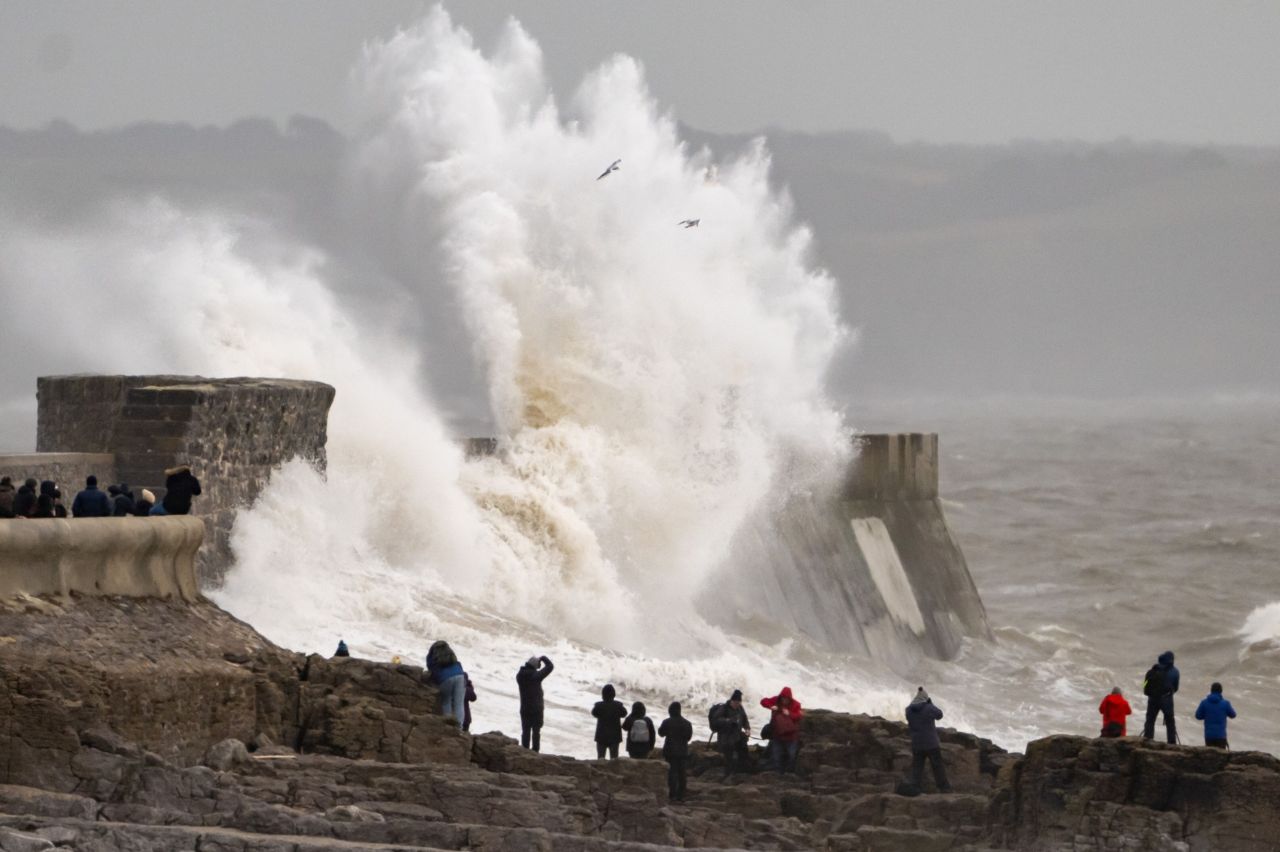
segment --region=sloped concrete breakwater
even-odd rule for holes
[[[1280,834],[1280,762],[1269,756],[1120,740],[1053,737],[1032,743],[1023,757],[966,733],[943,731],[943,746],[955,794],[904,798],[890,792],[909,764],[909,736],[901,722],[815,710],[809,713],[797,777],[749,773],[724,782],[717,752],[695,743],[690,796],[685,804],[668,803],[661,760],[584,761],[528,752],[500,733],[467,736],[436,713],[434,691],[421,684],[419,667],[285,652],[206,600],[189,603],[140,598],[27,596],[5,599],[0,624],[0,848],[102,850],[325,850],[338,849],[627,850],[683,848],[864,850],[1273,849]]]

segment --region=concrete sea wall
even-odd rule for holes
[[[186,463],[201,481],[203,492],[191,510],[206,523],[205,545],[197,560],[198,575],[204,584],[219,584],[231,560],[230,534],[236,512],[256,499],[275,468],[297,456],[323,469],[326,461],[327,417],[335,393],[331,385],[315,382],[260,378],[210,379],[186,376],[119,376],[77,375],[38,378],[37,449],[42,453],[108,453],[114,458],[114,476],[98,476],[104,485],[111,480],[128,482],[137,494],[144,486],[163,499],[166,469]]]
[[[81,595],[173,599],[191,602],[200,599],[194,563],[204,535],[204,524],[190,515],[147,518],[84,518],[80,519],[0,520],[0,599],[21,595]]]

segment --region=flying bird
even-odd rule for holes
[[[700,223],[700,218],[698,219],[685,219],[678,223],[678,225],[682,226],[686,229],[698,227]]]
[[[597,178],[597,180],[602,179],[620,168],[621,159],[615,159]]]

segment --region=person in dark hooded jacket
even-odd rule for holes
[[[627,710],[624,704],[616,699],[616,691],[612,684],[606,684],[602,689],[602,700],[595,703],[591,714],[597,719],[595,738],[597,749],[597,759],[604,759],[607,750],[610,759],[616,759],[622,739],[622,721],[627,715]]]
[[[771,762],[778,773],[794,772],[799,749],[803,714],[800,703],[795,700],[789,687],[784,687],[777,696],[762,698],[760,704],[771,711],[769,749]]]
[[[134,514],[135,502],[134,494],[127,484],[121,483],[118,488],[118,495],[112,500],[113,517],[122,517]]]
[[[1204,721],[1205,746],[1228,749],[1227,730],[1227,719],[1237,717],[1236,712],[1229,701],[1224,698],[1222,685],[1216,682],[1211,685],[1211,691],[1199,705],[1195,713],[1195,719]]]
[[[554,664],[547,656],[531,657],[518,671],[516,676],[520,699],[521,737],[521,746],[540,752],[540,730],[543,725],[544,713],[544,699],[542,682],[554,671]]]
[[[37,481],[33,478],[28,478],[17,490],[14,496],[13,507],[13,517],[25,518],[30,517],[35,511],[37,499]]]
[[[683,801],[686,793],[688,746],[692,736],[692,724],[681,716],[681,703],[675,701],[669,705],[669,717],[661,722],[657,734],[664,737],[663,756],[668,765],[669,798],[673,801]]]
[[[13,504],[16,491],[9,476],[4,476],[0,478],[0,518],[13,518]]]
[[[910,733],[912,750],[911,785],[917,790],[922,790],[924,763],[930,762],[938,793],[949,793],[951,788],[947,779],[941,755],[941,746],[935,723],[943,718],[943,712],[932,703],[931,699],[923,687],[919,687],[917,693],[906,710],[906,719]]]
[[[640,759],[647,758],[654,748],[656,743],[656,733],[652,721],[647,717],[645,705],[638,701],[633,703],[631,711],[622,724],[622,728],[626,735],[626,750],[630,757]]]
[[[96,476],[91,475],[86,478],[86,488],[78,493],[74,499],[71,510],[73,516],[77,518],[92,517],[109,517],[111,513],[110,501],[107,494],[99,489]]]
[[[162,500],[163,513],[170,515],[185,515],[190,513],[193,497],[202,494],[199,480],[191,473],[189,465],[181,465],[165,470],[166,480],[165,484],[166,492]]]
[[[1168,743],[1177,743],[1178,739],[1174,714],[1174,696],[1179,687],[1180,673],[1174,664],[1175,654],[1171,651],[1166,651],[1159,656],[1157,662],[1148,672],[1144,682],[1144,694],[1149,696],[1143,733],[1144,739],[1153,739],[1157,715],[1163,713]]]

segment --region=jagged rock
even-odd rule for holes
[[[0,850],[7,852],[40,852],[54,848],[53,842],[37,834],[31,834],[10,829],[0,828]]]
[[[212,745],[206,753],[203,761],[205,766],[217,771],[228,771],[247,762],[250,758],[249,753],[244,743],[239,740],[228,738]]]
[[[326,818],[335,822],[351,822],[382,823],[386,821],[382,814],[353,805],[342,805],[330,808],[325,811]]]

